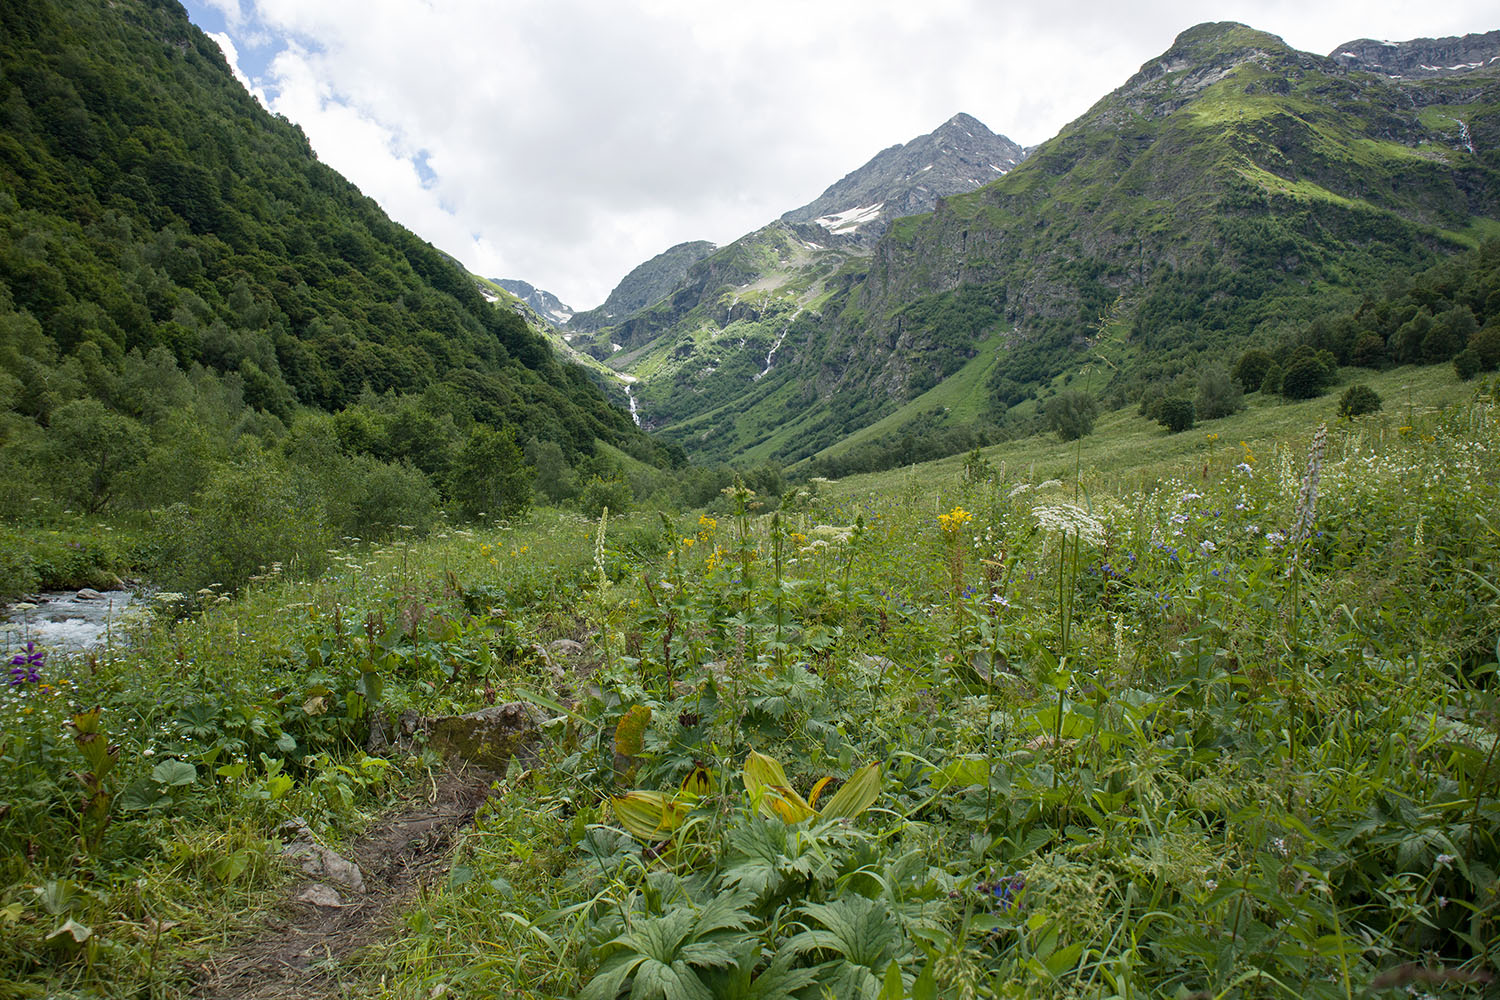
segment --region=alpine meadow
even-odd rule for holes
[[[6,0],[0,7],[0,828],[0,996],[22,998],[581,997],[585,1000],[1483,998],[1500,987],[1500,30],[1389,43],[1360,39],[1318,56],[1241,23],[1200,23],[1040,146],[1024,147],[964,111],[855,168],[816,199],[731,242],[682,241],[631,269],[600,306],[578,309],[525,279],[479,275],[414,233],[319,158],[302,127],[263,106],[177,0]]]

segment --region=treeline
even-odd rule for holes
[[[993,424],[970,424],[942,426],[940,413],[928,413],[912,420],[899,431],[855,446],[837,455],[812,457],[804,469],[807,478],[818,477],[834,479],[849,475],[889,470],[969,451],[1012,437]]]
[[[1500,241],[1490,240],[1476,250],[1456,256],[1422,272],[1390,283],[1380,295],[1368,297],[1355,309],[1313,320],[1296,345],[1327,352],[1340,364],[1368,368],[1382,368],[1400,364],[1427,364],[1452,363],[1460,376],[1466,379],[1500,365]]]

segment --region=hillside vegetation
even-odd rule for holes
[[[161,510],[182,504],[189,520],[248,482],[276,481],[284,496],[271,503],[334,533],[364,536],[430,520],[440,501],[476,513],[529,501],[530,489],[493,490],[483,480],[493,471],[525,472],[519,450],[532,439],[558,447],[569,464],[587,465],[602,441],[659,465],[663,454],[573,366],[565,364],[509,310],[489,306],[462,269],[388,218],[339,175],[318,162],[297,126],[267,114],[234,80],[220,53],[174,3],[99,4],[24,0],[0,9],[0,468],[0,512],[9,518]],[[294,547],[312,558],[322,543]]]

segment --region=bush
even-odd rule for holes
[[[1472,348],[1466,348],[1453,357],[1452,363],[1457,376],[1464,381],[1470,381],[1484,369],[1480,356]]]
[[[1071,441],[1079,439],[1092,433],[1099,406],[1091,395],[1075,389],[1068,389],[1047,401],[1045,405],[1045,416],[1049,429],[1057,433],[1061,441]]]
[[[607,479],[595,476],[585,485],[578,499],[579,509],[587,517],[598,518],[606,506],[612,515],[627,512],[634,498],[630,485],[621,474],[617,473],[612,477]]]
[[[1165,426],[1171,434],[1191,429],[1195,421],[1195,410],[1193,401],[1182,397],[1170,397],[1162,400],[1158,409],[1158,422]]]
[[[1340,416],[1348,418],[1379,411],[1382,407],[1382,401],[1378,394],[1368,386],[1363,384],[1356,384],[1349,387],[1342,395],[1339,402],[1338,411]]]
[[[160,550],[159,581],[170,589],[193,592],[214,582],[231,591],[239,588],[263,567],[279,564],[290,574],[314,574],[326,563],[326,549],[336,538],[325,524],[326,510],[316,484],[308,476],[294,475],[276,457],[254,452],[240,461],[215,469],[196,505],[173,504],[156,520]]]
[[[1313,357],[1303,357],[1291,362],[1281,379],[1281,393],[1289,399],[1311,399],[1321,394],[1325,386],[1325,367],[1319,360]]]
[[[1484,370],[1494,370],[1500,367],[1500,326],[1490,326],[1472,335],[1468,343],[1468,349],[1473,351],[1477,355]]]

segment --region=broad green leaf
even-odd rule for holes
[[[892,959],[886,970],[878,1000],[903,1000],[904,992],[899,963]]]
[[[881,783],[880,767],[879,763],[872,763],[854,773],[848,780],[827,802],[821,811],[824,818],[852,818],[870,807],[879,795]]]
[[[951,761],[933,771],[931,777],[931,784],[935,790],[943,790],[955,785],[964,786],[984,786],[989,778],[989,764],[986,760],[964,758]]]
[[[152,780],[164,786],[171,787],[177,787],[189,785],[196,781],[197,773],[195,765],[184,761],[176,760],[164,760],[156,765],[152,771]]]

